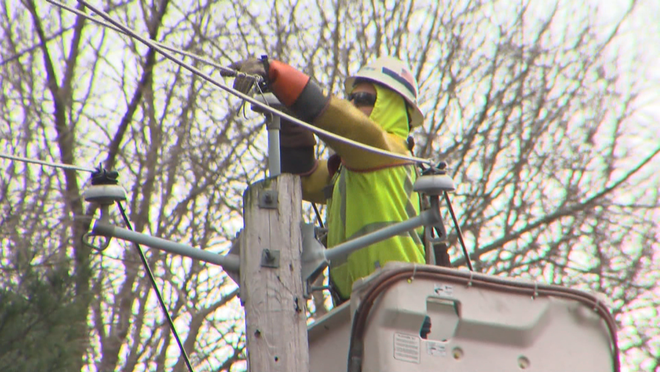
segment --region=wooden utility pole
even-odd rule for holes
[[[301,224],[302,217],[301,206],[302,195],[299,177],[283,173],[277,177],[264,180],[250,186],[244,193],[244,230],[241,234],[240,296],[245,308],[248,372],[309,372],[309,359],[306,320],[306,303],[303,293],[303,283],[301,275],[301,255],[302,251]]]

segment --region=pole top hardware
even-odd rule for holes
[[[97,203],[101,205],[108,205],[113,204],[117,201],[123,201],[127,199],[125,189],[118,185],[118,171],[109,171],[103,168],[100,164],[91,175],[91,186],[84,191],[83,196],[86,201],[93,203]]]
[[[432,165],[427,168],[420,166],[422,169],[422,175],[446,175],[449,168],[447,163],[444,161],[440,161],[436,166],[432,166]]]
[[[101,164],[95,169],[91,176],[91,186],[85,189],[83,193],[83,197],[85,201],[99,205],[100,215],[99,221],[105,223],[109,223],[109,207],[116,202],[125,201],[127,198],[125,189],[118,185],[118,171],[107,171]],[[109,246],[112,236],[106,236],[100,246],[92,243],[92,239],[97,235],[89,232],[82,235],[81,240],[83,244],[97,251],[103,251]]]
[[[94,171],[91,176],[92,185],[105,184],[111,184],[115,185],[118,184],[118,171],[109,171],[104,168],[101,163],[99,165]]]
[[[273,93],[266,93],[262,94],[259,94],[254,97],[254,99],[273,108],[275,108],[281,111],[286,108],[278,99]],[[252,111],[260,113],[267,115],[271,113],[262,108],[253,104],[251,107]]]
[[[455,186],[450,176],[444,175],[429,175],[420,177],[415,183],[413,190],[417,192],[425,193],[425,194],[433,196],[438,196],[446,192],[451,192],[455,190]]]

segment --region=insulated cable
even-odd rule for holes
[[[463,252],[466,260],[467,265],[470,271],[474,271],[467,249],[461,229],[454,211],[447,190],[444,193],[444,198],[447,204],[448,208],[456,229],[458,238],[462,247]]]
[[[45,0],[49,3],[56,6],[76,14],[86,19],[128,36],[132,38],[132,35],[113,25],[87,14],[84,12],[57,1],[53,0]],[[212,66],[226,73],[234,74],[237,72],[230,68],[218,64],[210,60],[186,51],[181,50],[153,40],[152,41],[157,45],[169,51],[183,55]],[[248,75],[247,77],[256,79],[258,78]]]
[[[70,170],[83,171],[92,173],[96,171],[95,169],[66,164],[50,162],[34,159],[28,158],[2,153],[0,153],[0,158],[4,158],[6,159],[18,161],[26,163],[29,163],[58,168],[66,169]]]
[[[135,243],[135,246],[155,292],[159,303],[175,338],[188,369],[190,372],[194,372],[190,359],[187,353],[176,329],[172,317],[171,317],[157,285],[155,278],[142,249],[138,243]],[[128,229],[134,230],[120,201],[117,201],[116,203],[121,213],[123,219]]]
[[[215,80],[205,73],[183,61],[176,58],[154,42],[154,41],[143,37],[139,35],[120,23],[116,21],[104,11],[90,4],[84,0],[76,0],[81,4],[87,7],[104,19],[130,36],[161,53],[165,57],[215,86],[251,103],[256,106],[290,121],[319,135],[322,135],[340,142],[377,154],[400,160],[405,160],[423,164],[432,165],[432,160],[404,155],[391,152],[355,141],[316,127],[285,113],[270,107],[248,95],[238,91]],[[248,76],[247,74],[236,72],[237,75]]]
[[[318,223],[319,223],[320,228],[324,228],[324,225],[322,221],[320,213],[317,207],[316,203],[312,203],[313,209],[316,215]]]

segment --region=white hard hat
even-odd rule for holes
[[[412,108],[411,117],[411,127],[415,127],[423,124],[424,116],[417,103],[418,89],[417,81],[406,64],[397,58],[391,57],[381,57],[372,63],[360,69],[357,74],[348,77],[345,81],[345,91],[348,96],[352,90],[356,79],[364,79],[378,83],[388,88],[401,95]]]

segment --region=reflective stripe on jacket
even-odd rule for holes
[[[337,175],[331,200],[328,201],[328,249],[347,241],[392,225],[418,215],[420,206],[419,195],[412,190],[416,177],[415,164],[390,167],[368,172],[355,172],[343,167]],[[333,283],[342,298],[348,298],[355,280],[369,275],[389,261],[397,261],[425,263],[425,257],[421,229],[404,233],[366,247],[351,254],[345,259],[332,262],[330,273]]]

